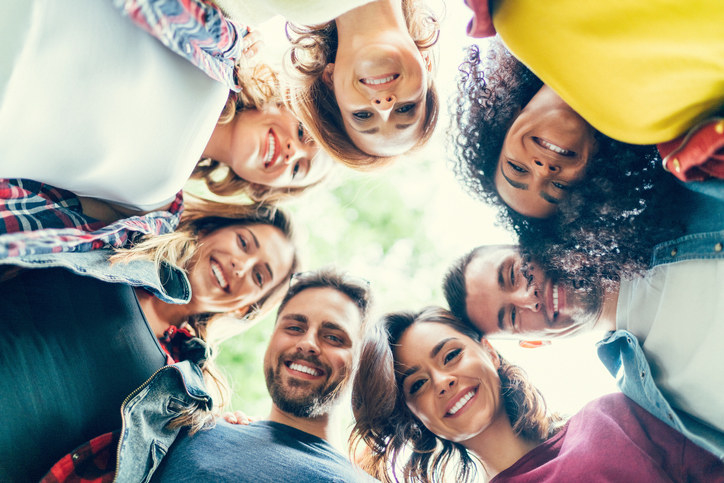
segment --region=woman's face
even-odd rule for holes
[[[557,206],[574,184],[583,179],[589,159],[596,151],[595,130],[551,89],[544,85],[519,114],[506,134],[496,170],[494,182],[500,196],[507,205],[522,215],[535,218],[547,218],[555,213]]]
[[[191,306],[195,313],[211,312],[216,313],[240,310],[245,313],[249,306],[257,302],[266,295],[282,280],[287,276],[293,263],[294,247],[281,230],[273,226],[264,224],[252,224],[250,225],[236,225],[219,229],[200,238],[193,263],[189,271],[192,294]]]
[[[431,322],[415,323],[404,332],[395,351],[396,370],[403,374],[402,390],[408,407],[412,412],[428,429],[441,438],[456,442],[463,442],[483,432],[499,417],[506,417],[500,394],[500,382],[497,370],[499,360],[486,340],[480,344],[445,324]]]
[[[253,109],[241,111],[232,121],[232,130],[229,165],[236,174],[247,181],[262,185],[281,188],[296,187],[305,187],[320,181],[331,167],[332,162],[306,133],[299,121],[285,107],[268,106],[260,110]]]
[[[328,64],[323,77],[328,85],[332,86],[341,114],[346,132],[356,146],[367,154],[386,157],[402,154],[413,148],[422,136],[426,111],[426,100],[429,83],[429,66],[409,35],[374,41],[356,50],[339,50],[334,64]]]

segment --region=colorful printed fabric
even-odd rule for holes
[[[236,63],[241,58],[243,47],[242,38],[247,30],[226,18],[219,8],[202,0],[113,0],[113,5],[140,27],[155,37],[171,50],[189,61],[213,79],[226,85],[236,93],[241,90],[236,73]]]
[[[120,430],[114,432],[101,435],[82,445],[56,463],[42,479],[40,483],[109,483],[113,481],[115,475],[116,459],[116,451],[120,437]]]
[[[64,252],[82,252],[103,248],[119,248],[145,235],[155,235],[173,232],[178,225],[183,208],[182,192],[178,193],[168,211],[155,211],[142,216],[133,216],[107,225],[93,218],[83,215],[78,197],[68,191],[30,180],[0,179],[0,258],[17,257]]]

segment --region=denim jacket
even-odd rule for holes
[[[166,303],[179,304],[189,303],[191,296],[191,290],[188,278],[184,271],[170,264],[163,263],[157,271],[155,264],[148,260],[134,260],[128,263],[122,262],[111,264],[108,259],[114,252],[110,249],[101,249],[87,252],[66,252],[27,256],[18,258],[7,258],[0,260],[0,265],[12,265],[29,269],[58,267],[67,269],[79,275],[92,277],[102,281],[113,283],[121,283],[135,287],[144,288]]]
[[[724,459],[724,434],[696,420],[685,413],[672,408],[654,382],[648,362],[637,338],[631,333],[625,330],[611,331],[602,341],[597,343],[598,356],[611,374],[617,378],[618,385],[622,392],[641,406],[700,446],[711,452],[721,459]],[[724,257],[724,230],[704,233],[694,233],[657,245],[654,249],[651,266],[674,263],[694,259],[718,259]]]
[[[618,385],[623,393],[652,414],[679,432],[698,445],[715,455],[720,459],[724,460],[724,434],[682,412],[676,410],[672,408],[654,382],[649,365],[642,348],[634,335],[624,329],[610,332],[602,341],[597,343],[598,356],[611,374],[617,378]]]
[[[169,448],[180,432],[180,428],[170,429],[166,425],[185,408],[211,409],[212,399],[206,391],[201,371],[197,365],[189,361],[183,361],[178,363],[161,368],[140,387],[128,396],[121,406],[121,411],[123,424],[117,453],[118,457],[115,478],[115,482],[148,482]]]

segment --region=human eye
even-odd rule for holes
[[[556,188],[565,191],[570,189],[569,186],[558,182],[552,182],[552,185]]]
[[[366,120],[372,117],[372,113],[369,111],[358,111],[352,113],[352,116],[359,120]]]
[[[454,359],[462,352],[462,348],[458,348],[452,350],[446,354],[443,360],[444,364],[448,363]]]
[[[247,251],[248,247],[248,243],[245,238],[242,234],[238,234],[237,236],[238,242],[239,245],[242,250]]]
[[[410,385],[409,392],[409,394],[413,395],[421,389],[424,384],[426,380],[424,379],[418,379]]]
[[[510,318],[511,316],[511,328],[515,328],[515,324],[517,317],[517,309],[514,305],[511,309]]]
[[[516,270],[515,269],[515,264],[511,262],[509,278],[511,287],[514,288],[516,283],[515,274]]]
[[[329,341],[336,345],[341,345],[345,342],[341,338],[337,336],[332,334],[328,334],[326,337]]]
[[[410,103],[402,106],[394,110],[397,113],[403,114],[411,111],[418,105],[415,103]]]
[[[313,144],[314,142],[310,136],[308,134],[304,126],[301,122],[298,122],[298,139],[302,142],[306,144]]]
[[[259,270],[254,270],[253,275],[254,280],[257,286],[261,288],[263,288],[265,280],[264,274]]]
[[[522,166],[517,164],[510,161],[507,161],[507,163],[511,169],[518,173],[526,173],[529,171],[523,167]]]

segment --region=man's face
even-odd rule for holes
[[[311,288],[302,291],[291,299],[280,313],[264,358],[264,369],[267,387],[274,403],[279,409],[298,417],[312,418],[328,414],[335,400],[341,393],[349,379],[360,338],[361,315],[357,306],[349,297],[332,288]]]
[[[547,276],[535,262],[524,260],[516,247],[491,247],[480,252],[470,261],[465,271],[466,303],[467,314],[472,323],[487,336],[525,334],[526,338],[551,338],[565,336],[586,325],[592,326],[599,317],[602,305],[602,298],[599,292],[577,289],[566,283],[561,283]]]

